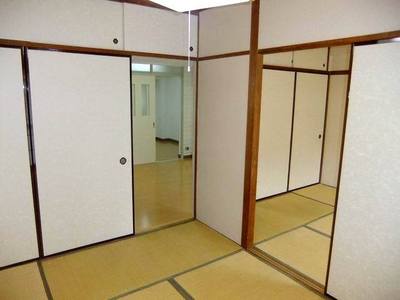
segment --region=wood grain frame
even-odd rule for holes
[[[241,244],[243,248],[248,249],[253,247],[255,214],[256,192],[257,170],[258,159],[259,137],[261,102],[262,80],[262,56],[258,52],[259,18],[260,0],[254,0],[251,4],[251,27],[250,48],[249,71],[248,96],[247,115],[246,142],[244,188],[243,202],[242,231]]]

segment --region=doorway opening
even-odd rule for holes
[[[186,72],[186,61],[156,58],[132,57],[132,96],[133,130],[135,205],[135,225],[136,233],[145,232],[185,221],[194,217],[193,164],[195,109],[195,94],[196,78],[195,65],[193,63],[192,72]]]
[[[352,57],[352,45],[339,46],[266,54],[263,58],[262,87],[258,160],[254,238],[254,252],[265,259],[281,266],[287,271],[321,292],[324,290],[330,252],[331,240],[342,147],[346,108],[348,100],[348,90]]]

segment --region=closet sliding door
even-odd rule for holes
[[[257,188],[257,199],[265,198],[269,196],[287,191],[291,130],[295,73],[291,72],[271,70],[263,70],[263,78],[261,108],[258,165]]]
[[[38,251],[33,203],[27,131],[24,94],[24,87],[22,73],[21,49],[0,48],[0,165],[0,267],[35,258],[38,256]]]
[[[131,160],[130,70],[130,58],[35,50],[28,50],[34,135],[44,254],[47,255],[122,236],[133,233],[132,173]]]
[[[318,183],[320,179],[320,168],[322,151],[327,90],[327,84],[328,76],[326,75],[305,73],[297,73],[294,120],[290,172],[289,190],[291,190],[313,184]]]

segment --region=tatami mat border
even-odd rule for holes
[[[255,246],[264,242],[268,241],[285,234],[298,229],[304,227],[309,224],[313,222],[317,221],[332,214],[333,214],[333,212],[329,212],[329,213],[323,215],[308,222],[295,227],[277,234],[262,240],[257,242],[254,244]]]
[[[176,277],[192,271],[208,265],[238,253],[242,251],[243,251],[243,249],[239,249],[232,252],[212,260],[194,267],[178,273],[172,275],[156,281],[136,289],[130,290],[110,298],[110,300],[114,300],[119,299],[128,295],[147,288],[162,282],[167,281]]]
[[[194,300],[194,299],[187,290],[184,289],[174,278],[170,278],[168,281],[177,291],[185,300]]]

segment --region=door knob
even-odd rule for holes
[[[320,133],[318,136],[318,139],[321,139],[322,135]]]
[[[125,165],[127,161],[128,160],[124,157],[123,156],[120,160],[120,164],[123,165]]]

